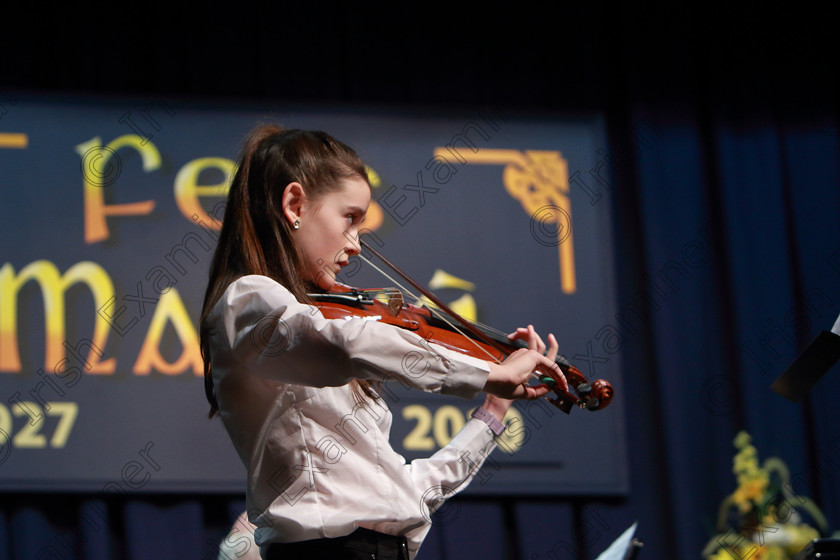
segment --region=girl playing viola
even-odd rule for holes
[[[359,232],[372,196],[364,165],[353,150],[323,132],[289,130],[267,125],[256,128],[247,139],[229,193],[219,241],[212,263],[201,318],[200,331],[206,390],[212,416],[218,413],[247,471],[246,506],[263,558],[349,559],[360,558],[413,559],[430,527],[429,514],[448,496],[464,488],[495,444],[494,439],[505,427],[500,423],[514,399],[538,399],[549,391],[545,385],[529,386],[534,371],[565,380],[554,360],[559,347],[551,334],[548,349],[532,327],[518,329],[509,338],[524,340],[529,345],[500,363],[484,361],[431,344],[412,332],[374,321],[326,319],[307,299],[307,293],[330,290],[340,269],[360,251]],[[406,463],[388,442],[392,417],[380,393],[389,378],[423,391],[472,398],[485,391],[485,403],[445,447],[430,457]],[[422,376],[403,369],[403,358],[411,352],[426,359]]]

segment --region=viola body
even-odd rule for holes
[[[480,332],[474,334],[453,328],[452,322],[439,318],[441,311],[406,303],[396,289],[372,290],[363,290],[336,283],[334,289],[327,293],[308,295],[326,319],[345,319],[353,317],[376,321],[414,332],[426,340],[451,350],[481,359],[500,362],[518,348],[527,348],[526,344],[520,340],[511,341],[497,331],[473,323],[472,328]],[[576,391],[574,395],[565,390],[557,379],[546,376],[539,377],[554,392],[554,398],[546,398],[566,414],[575,406],[597,411],[607,406],[613,397],[613,389],[607,381],[599,380],[591,383],[561,355],[555,361],[563,372],[569,387]]]

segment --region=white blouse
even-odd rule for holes
[[[249,519],[256,525],[255,538],[259,545],[344,536],[361,527],[407,538],[412,559],[430,528],[430,513],[467,485],[495,445],[492,432],[482,421],[471,419],[450,443],[428,458],[407,463],[388,443],[392,417],[383,397],[358,403],[350,381],[355,378],[385,381],[395,379],[420,390],[473,398],[483,389],[489,370],[488,363],[427,342],[410,331],[360,318],[326,320],[317,308],[299,303],[286,288],[265,276],[249,275],[232,282],[210,314],[212,375],[222,421],[247,471],[247,507]]]

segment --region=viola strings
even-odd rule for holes
[[[499,360],[465,333],[445,316],[446,314],[437,309],[437,306],[426,306],[435,314],[455,331],[463,336],[473,344],[477,348],[488,356],[497,363],[501,363]],[[356,255],[376,270],[392,283],[405,295],[413,299],[415,303],[419,303],[421,299],[384,271],[373,263],[362,254]]]

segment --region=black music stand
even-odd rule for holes
[[[644,543],[637,538],[633,538],[629,544],[625,555],[623,560],[637,560],[640,552],[644,545]]]
[[[795,558],[795,560],[836,560],[840,559],[840,539],[836,538],[813,539]]]
[[[631,526],[622,533],[616,540],[611,543],[609,547],[598,556],[595,560],[636,560],[643,544],[639,539],[634,537],[638,522],[634,522]]]
[[[840,316],[831,331],[822,331],[805,349],[780,377],[771,385],[771,389],[786,398],[794,402],[800,401],[825,373],[840,360]]]

